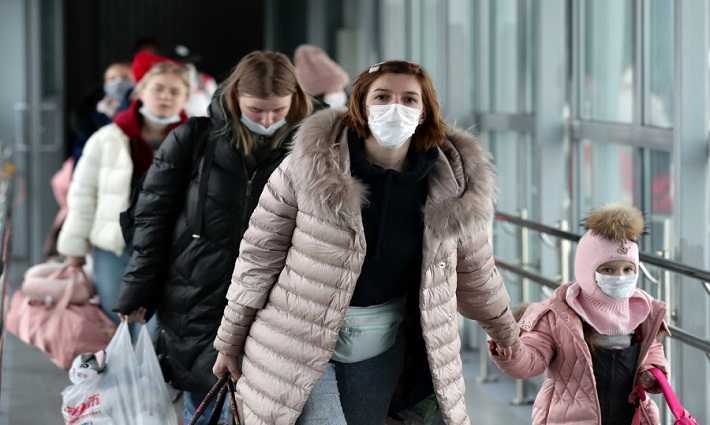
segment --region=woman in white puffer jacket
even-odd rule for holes
[[[128,260],[118,215],[128,207],[132,184],[146,172],[152,162],[153,154],[169,131],[187,120],[183,110],[189,91],[188,73],[186,68],[163,57],[141,51],[133,61],[133,72],[137,82],[135,99],[128,109],[116,115],[113,123],[101,128],[89,138],[74,172],[68,196],[68,215],[59,235],[58,252],[66,257],[70,266],[78,267],[84,264],[86,255],[91,254],[94,261],[94,282],[100,298],[101,307],[114,321],[118,321],[118,315],[111,311],[116,304],[120,290],[120,280]]]

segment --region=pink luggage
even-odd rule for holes
[[[20,290],[15,291],[6,318],[6,329],[18,337],[23,341],[36,347],[48,354],[52,361],[61,368],[68,369],[76,356],[81,353],[94,352],[104,349],[109,342],[116,328],[114,324],[97,305],[87,303],[79,305],[70,304],[70,300],[74,298],[74,293],[79,286],[76,276],[67,286],[56,305],[49,306],[37,303],[31,303],[30,299]]]
[[[55,303],[59,300],[69,284],[75,280],[75,287],[69,302],[72,304],[82,304],[88,302],[91,297],[95,294],[95,289],[84,269],[70,267],[65,264],[53,262],[46,262],[34,266],[26,271],[22,287],[22,291],[30,300],[43,302],[48,305]]]
[[[649,370],[657,380],[661,388],[664,397],[675,419],[674,425],[698,425],[698,423],[694,417],[685,409],[671,387],[664,373],[659,368],[653,368]],[[647,396],[645,390],[639,385],[635,391],[641,401],[645,400]],[[636,425],[640,424],[640,409],[637,409],[636,413],[633,418],[632,425]]]

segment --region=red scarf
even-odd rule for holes
[[[141,130],[143,119],[139,111],[142,104],[141,100],[134,100],[128,108],[116,114],[113,121],[126,135],[129,139],[131,156],[134,167],[133,172],[134,176],[141,176],[146,173],[152,162],[154,154],[154,149],[142,137]],[[165,131],[166,135],[175,128],[187,121],[187,117],[184,111],[180,111],[180,116],[181,122],[168,125]]]

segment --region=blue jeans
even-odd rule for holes
[[[328,363],[325,371],[314,387],[295,425],[347,425],[344,414],[339,393],[334,363]]]
[[[118,324],[119,320],[118,313],[111,310],[117,306],[121,288],[122,277],[129,260],[129,254],[125,251],[120,257],[112,252],[93,247],[92,253],[93,265],[93,275],[94,285],[99,296],[101,309],[106,313],[111,320]],[[157,320],[155,314],[146,324],[149,333],[154,341],[157,334]],[[136,326],[131,325],[130,329],[133,339],[137,338]]]
[[[331,361],[322,376],[313,389],[296,424],[301,425],[362,425],[383,424],[388,413],[389,406],[402,371],[404,356],[404,338],[400,337],[395,345],[384,353],[373,358],[355,363],[340,363]]]
[[[183,394],[183,403],[184,407],[183,412],[184,424],[188,425],[193,416],[198,406],[206,394],[199,394],[185,391]],[[232,424],[231,419],[231,414],[230,410],[229,399],[227,399],[224,404],[220,418],[219,424],[230,425]],[[196,423],[196,425],[206,425],[208,422],[214,409],[214,400],[207,408],[201,418]]]
[[[128,252],[124,252],[121,256],[117,256],[115,253],[94,247],[92,252],[93,262],[93,271],[94,285],[100,298],[100,305],[102,309],[116,324],[120,321],[117,313],[111,310],[117,306],[120,293],[122,277],[129,260]]]

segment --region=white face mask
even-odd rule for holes
[[[177,123],[181,121],[179,114],[176,114],[172,116],[166,117],[161,117],[153,114],[147,109],[144,104],[139,110],[140,114],[149,121],[157,125],[168,125]]]
[[[285,118],[271,124],[268,128],[248,118],[246,115],[242,114],[240,119],[243,124],[251,131],[259,135],[270,137],[278,130],[286,124]]]
[[[635,290],[637,286],[638,274],[618,276],[607,275],[595,272],[595,279],[601,291],[612,298],[620,299],[629,298]]]
[[[324,95],[323,99],[325,103],[332,107],[342,107],[346,105],[347,101],[347,95],[343,90],[338,92],[330,93]]]
[[[407,142],[414,133],[418,125],[422,112],[420,109],[408,107],[398,104],[390,104],[386,105],[372,105],[368,106],[368,126],[374,137],[383,147],[390,149],[394,149],[398,148]]]

